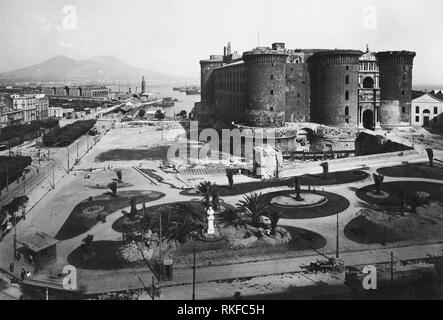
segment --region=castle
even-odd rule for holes
[[[415,52],[403,51],[371,52],[368,47],[365,53],[359,50],[287,49],[284,43],[275,43],[270,47],[258,47],[241,55],[236,52],[232,53],[230,43],[224,49],[224,55],[213,55],[207,60],[201,60],[201,101],[195,105],[195,116],[201,125],[219,128],[228,128],[233,122],[263,127],[282,127],[287,122],[312,122],[334,127],[365,128],[372,130],[410,125],[411,120],[412,71]]]

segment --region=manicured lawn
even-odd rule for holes
[[[283,254],[292,251],[303,251],[316,249],[320,249],[326,245],[326,240],[321,236],[310,231],[293,227],[283,227],[290,232],[292,239],[289,243],[282,245],[262,245],[249,248],[234,249],[229,247],[226,241],[208,242],[197,241],[189,242],[183,245],[178,245],[173,261],[175,266],[187,267],[191,266],[193,257],[192,253],[195,245],[197,251],[197,263],[204,264],[222,262],[227,259],[247,257],[260,259],[260,256],[266,256],[274,254]],[[133,268],[146,266],[143,261],[135,262],[130,262],[119,257],[118,252],[123,243],[116,241],[97,241],[92,243],[92,251],[96,253],[92,259],[85,260],[83,251],[80,247],[76,248],[68,257],[68,263],[82,269],[97,270],[113,270],[127,268]]]
[[[96,160],[101,162],[110,161],[121,161],[144,160],[167,160],[167,153],[169,149],[169,146],[157,146],[146,149],[113,149],[102,153],[97,156]]]
[[[389,193],[389,197],[384,199],[374,198],[367,195],[367,192],[375,190],[375,185],[370,185],[360,189],[356,191],[357,196],[361,199],[367,202],[375,204],[387,208],[397,207],[400,205],[399,192],[402,185],[405,189],[409,189],[415,192],[427,192],[430,196],[430,200],[439,201],[443,198],[443,184],[425,182],[421,181],[404,181],[400,182],[393,182],[383,183],[382,191]]]
[[[408,236],[404,233],[398,232],[394,229],[383,226],[375,223],[369,220],[362,216],[359,216],[348,223],[345,227],[344,232],[346,237],[352,241],[362,244],[380,244],[384,245],[388,243],[411,240],[414,238]]]
[[[135,197],[138,203],[154,201],[164,197],[164,194],[156,191],[118,191],[116,199],[110,195],[104,194],[98,197],[94,197],[91,202],[87,199],[79,203],[72,211],[70,215],[62,227],[56,235],[56,239],[60,240],[64,240],[72,238],[82,234],[86,232],[96,225],[100,214],[108,215],[116,211],[130,206],[130,201],[131,197]],[[102,212],[84,214],[84,210],[92,207],[104,207]]]
[[[322,174],[312,175],[304,175],[300,177],[300,184],[303,186],[323,186],[330,185],[345,184],[364,180],[370,176],[365,171],[354,170],[356,171],[348,171],[329,173],[328,179],[324,179]],[[232,190],[224,186],[220,187],[220,196],[230,196],[249,193],[262,189],[273,187],[280,187],[292,185],[294,184],[294,177],[289,177],[289,178],[269,180],[270,181],[261,181],[238,184],[234,184]],[[188,189],[181,192],[182,195],[188,195],[195,196],[196,193],[195,189]],[[235,175],[234,177],[234,183],[235,181]]]
[[[320,191],[315,192],[324,196],[329,200],[327,202],[318,206],[310,207],[284,207],[271,204],[270,205],[279,212],[280,212],[281,218],[290,219],[307,219],[318,218],[333,215],[341,212],[347,209],[350,204],[348,200],[340,195],[328,192]],[[275,197],[283,195],[293,195],[295,191],[291,190],[292,191],[284,191],[268,193],[261,196],[269,203]],[[303,198],[303,193],[301,195]]]
[[[443,180],[443,165],[435,162],[433,167],[430,167],[428,163],[423,163],[421,164],[410,164],[399,166],[381,168],[377,170],[381,174],[392,177],[401,177],[422,178],[439,180]]]

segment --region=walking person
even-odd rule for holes
[[[15,266],[13,262],[11,262],[9,266],[9,270],[11,274],[12,273],[14,272],[14,266]]]
[[[26,276],[26,272],[24,268],[21,270],[20,276],[23,282],[25,280]]]

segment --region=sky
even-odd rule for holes
[[[414,67],[414,84],[443,84],[443,62],[441,58],[443,46],[443,1],[439,0],[266,0],[51,0],[0,0],[0,72],[9,71],[44,61],[58,55],[64,55],[76,59],[84,59],[101,55],[113,56],[131,65],[184,77],[199,78],[199,60],[208,58],[210,54],[222,54],[224,45],[230,40],[233,51],[243,52],[257,46],[269,46],[274,42],[284,42],[288,48],[348,48],[365,50],[367,43],[372,51],[395,50],[409,50],[417,52]]]

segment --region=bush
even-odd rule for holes
[[[96,120],[86,120],[82,121],[78,121],[61,128],[57,128],[47,133],[43,137],[43,144],[47,147],[64,147],[69,145],[81,136],[85,134],[95,126]]]

